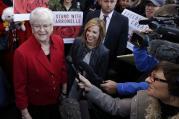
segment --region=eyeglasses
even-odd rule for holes
[[[33,29],[37,31],[41,29],[42,27],[44,30],[48,30],[52,25],[53,24],[45,24],[41,25],[37,24],[32,24],[32,27],[35,28]]]
[[[152,74],[152,73],[148,76],[153,79],[154,82],[157,81],[165,83],[168,83],[168,81],[163,79],[157,78]]]

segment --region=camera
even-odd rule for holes
[[[147,20],[143,20],[139,21],[139,24],[146,25],[148,25],[151,30],[151,32],[146,32],[148,33],[142,32],[140,32],[134,31],[130,40],[131,43],[138,47],[147,47],[149,42],[152,40],[160,39],[162,40],[166,40],[172,42],[179,43],[179,29],[178,24],[175,23],[176,18],[178,21],[179,19],[178,15],[177,17],[157,17]]]
[[[147,47],[150,41],[153,40],[159,39],[160,40],[165,40],[176,43],[179,43],[179,5],[177,4],[172,4],[168,5],[165,5],[155,12],[155,16],[158,16],[145,20],[140,20],[139,23],[141,25],[148,25],[151,30],[150,32],[145,32],[145,31],[141,33],[141,32],[134,31],[130,40],[131,43],[138,47]]]

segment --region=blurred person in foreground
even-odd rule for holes
[[[129,117],[130,115],[130,119],[170,119],[168,118],[174,119],[178,119],[179,117],[179,91],[178,93],[179,87],[179,65],[174,64],[166,61],[162,61],[157,65],[149,76],[146,80],[149,84],[148,90],[144,90],[138,91],[136,95],[132,98],[126,98],[122,99],[118,98],[114,98],[104,93],[99,89],[93,85],[85,78],[81,75],[80,76],[80,82],[78,83],[79,87],[85,90],[86,92],[86,97],[91,101],[97,105],[102,109],[107,112],[113,115],[119,115],[123,117]]]
[[[61,90],[64,94],[66,91],[66,86],[67,76],[65,60],[64,55],[64,46],[63,39],[58,36],[52,34],[53,30],[53,16],[52,11],[47,8],[40,7],[33,10],[30,15],[30,22],[32,30],[33,35],[23,44],[15,51],[14,60],[14,84],[16,100],[16,106],[20,109],[23,119],[59,119],[60,117],[58,109],[59,95]]]

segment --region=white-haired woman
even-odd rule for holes
[[[62,87],[62,91],[66,91],[66,68],[64,56],[64,46],[63,39],[58,36],[52,34],[53,30],[53,16],[52,11],[47,8],[40,7],[33,10],[30,15],[30,22],[32,30],[32,36],[25,42],[15,51],[14,60],[14,86],[15,90],[16,102],[17,107],[21,110],[22,116],[23,119],[59,119],[60,117],[58,110],[58,100],[60,92],[60,88]]]

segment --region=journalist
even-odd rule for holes
[[[129,117],[130,115],[130,119],[168,119],[170,118],[175,119],[179,118],[179,91],[178,93],[179,87],[179,65],[174,64],[169,62],[163,61],[158,64],[154,69],[151,74],[146,80],[149,84],[148,90],[144,90],[138,91],[136,95],[132,98],[126,98],[122,99],[118,98],[114,98],[104,93],[99,89],[90,83],[86,78],[81,75],[80,76],[80,81],[78,84],[80,87],[86,91],[86,97],[91,101],[97,105],[102,109],[107,112],[113,115],[119,115],[123,117]]]

